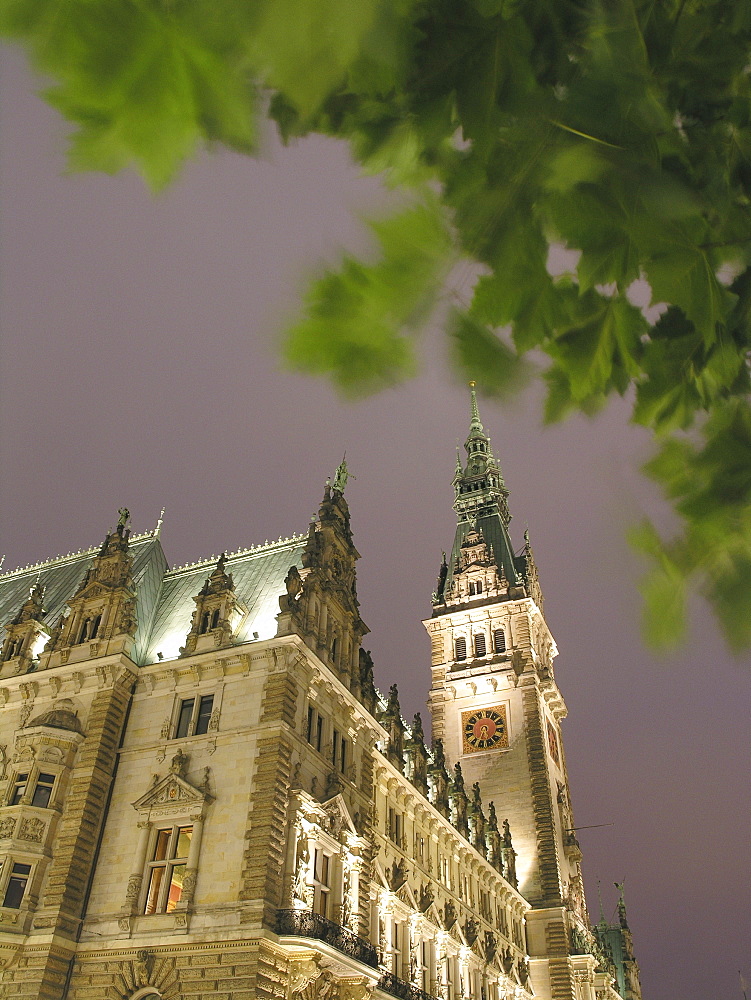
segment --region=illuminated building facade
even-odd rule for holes
[[[458,523],[451,559],[444,560],[427,627],[431,639],[433,745],[427,748],[420,717],[404,722],[395,686],[385,698],[376,689],[356,592],[356,559],[344,489],[347,469],[341,466],[306,534],[169,570],[157,530],[131,538],[126,509],[100,547],[0,576],[0,705],[0,997],[51,1000],[259,1000],[273,997],[342,1000],[401,997],[417,1000],[641,1000],[624,909],[618,927],[589,927],[560,729],[565,708],[553,675],[554,643],[547,629],[531,547],[515,557],[508,535],[508,494],[481,424],[473,393],[466,468],[458,463],[454,482]]]

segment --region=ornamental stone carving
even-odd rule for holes
[[[40,843],[43,838],[45,827],[45,823],[41,820],[37,818],[27,818],[22,820],[19,831],[18,839],[34,843]]]
[[[142,875],[134,874],[129,877],[126,893],[126,899],[130,905],[134,905],[138,899],[140,894],[142,882]]]
[[[314,959],[295,959],[290,962],[289,971],[289,990],[291,996],[300,996],[310,983],[316,979],[320,974],[319,961],[318,956]]]

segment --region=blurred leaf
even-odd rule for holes
[[[208,143],[252,153],[258,101],[286,140],[315,131],[345,141],[361,167],[408,191],[414,207],[372,228],[381,254],[374,263],[345,257],[340,270],[327,272],[308,293],[306,317],[291,332],[285,350],[290,364],[329,375],[348,392],[373,391],[413,370],[413,334],[431,313],[453,260],[463,256],[482,270],[469,308],[454,315],[451,332],[457,365],[485,369],[496,391],[506,393],[522,370],[518,355],[534,350],[548,355],[546,419],[598,411],[613,392],[634,395],[634,418],[660,436],[661,450],[650,468],[685,521],[685,534],[661,548],[654,538],[642,539],[659,567],[647,591],[651,632],[664,643],[677,633],[687,583],[698,584],[715,607],[731,642],[747,641],[749,553],[744,409],[749,407],[751,321],[751,5],[729,0],[612,3],[607,0],[265,0],[6,0],[0,8],[0,33],[26,47],[37,70],[52,81],[46,98],[72,123],[71,165],[111,172],[134,166],[155,189],[171,181],[186,159]],[[665,315],[642,314],[628,301],[629,287],[644,279]],[[579,253],[575,276],[554,277],[547,270],[555,244]],[[492,328],[510,326],[511,343]]]
[[[641,351],[641,337],[648,327],[640,310],[621,298],[600,296],[592,290],[575,300],[570,320],[557,331],[555,339],[545,348],[556,363],[556,368],[566,380],[573,401],[579,403],[615,388],[623,393],[632,377],[640,371],[638,360]]]
[[[534,370],[532,365],[525,361],[497,334],[465,312],[453,309],[449,318],[448,329],[453,340],[453,357],[455,365],[468,379],[477,381],[484,394],[506,399],[522,389],[529,381]]]
[[[684,636],[686,625],[686,576],[673,561],[651,524],[645,523],[631,532],[630,539],[633,546],[639,551],[648,556],[653,563],[653,567],[640,586],[644,601],[643,616],[643,628],[646,641],[658,649],[674,649]]]
[[[356,3],[329,0],[255,0],[253,31],[249,38],[249,47],[255,66],[267,85],[284,93],[305,119],[319,109],[325,98],[345,84],[350,70],[355,66],[363,51],[370,52],[372,73],[373,57],[378,58],[380,45],[370,43],[371,34],[383,45],[386,37],[394,44],[394,28],[412,7],[403,0],[393,7],[384,0],[360,0]]]
[[[255,89],[249,77],[247,59],[238,48],[231,1],[217,0],[217,9],[227,15],[220,32],[205,0],[202,18],[181,15],[186,8],[157,7],[135,0],[42,0],[29,4],[27,0],[12,0],[0,16],[0,30],[27,41],[38,69],[56,80],[45,96],[77,129],[71,142],[70,165],[75,169],[114,172],[133,164],[155,189],[167,183],[202,141],[220,141],[245,153],[252,150],[254,141]]]
[[[731,296],[718,282],[706,253],[700,248],[687,241],[673,243],[664,253],[645,262],[646,276],[652,288],[652,299],[654,303],[665,302],[679,306],[701,334],[703,342],[708,345],[715,339],[718,324],[724,324],[728,311],[732,305]]]
[[[389,219],[371,223],[380,248],[379,260],[369,266],[347,256],[338,272],[328,272],[314,284],[307,298],[305,318],[288,332],[284,356],[293,367],[310,372],[330,374],[343,391],[349,394],[368,393],[403,379],[414,371],[412,344],[406,335],[420,327],[430,315],[437,289],[444,279],[452,260],[452,243],[440,207],[435,199],[426,200]]]
[[[653,595],[666,586],[665,579],[679,577],[685,584],[695,581],[714,607],[730,647],[739,650],[751,642],[750,594],[751,576],[751,409],[748,400],[731,400],[715,407],[702,430],[702,440],[668,439],[644,470],[661,485],[684,521],[683,532],[666,543],[661,543],[656,533],[641,536],[641,548],[652,557],[655,567],[648,578],[647,600],[654,602]]]

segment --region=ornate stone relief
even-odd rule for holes
[[[114,987],[119,991],[121,996],[128,997],[135,991],[147,987],[153,987],[162,1000],[180,1000],[180,985],[174,957],[159,957],[147,950],[143,949],[136,952],[132,959],[121,962],[115,977]]]
[[[31,818],[24,818],[21,822],[18,834],[18,839],[34,843],[41,843],[45,832],[45,823],[41,820],[32,816]]]

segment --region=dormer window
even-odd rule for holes
[[[205,634],[218,627],[220,618],[220,611],[218,607],[212,612],[214,613],[206,612],[202,615],[200,630],[199,634]]]
[[[4,660],[9,660],[19,654],[23,640],[19,639],[11,640],[6,649]]]
[[[79,640],[80,644],[96,637],[101,623],[101,614],[89,617],[85,619],[82,625]]]

